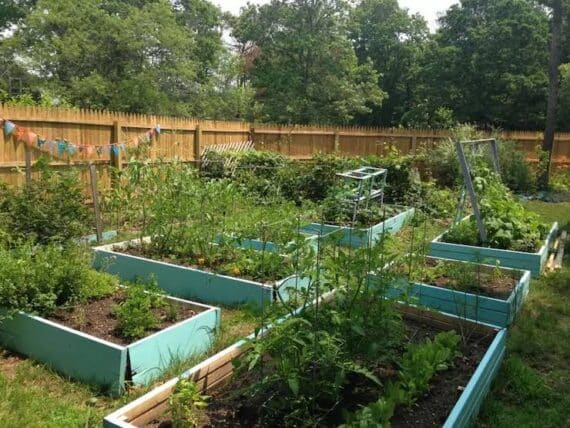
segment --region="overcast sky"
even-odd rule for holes
[[[412,13],[419,12],[424,16],[433,30],[435,27],[438,13],[445,11],[450,5],[459,2],[456,0],[399,0],[400,5],[409,9]],[[212,0],[216,3],[225,11],[229,11],[235,14],[238,13],[241,7],[247,4],[248,0]],[[250,2],[259,4],[268,2],[270,0],[250,0]]]

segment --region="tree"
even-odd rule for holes
[[[550,168],[557,119],[558,101],[560,82],[560,72],[562,45],[563,4],[561,0],[552,0],[550,4],[552,8],[552,30],[550,54],[549,69],[549,82],[548,99],[546,117],[546,123],[542,148],[547,157],[544,170],[539,178],[539,186],[543,189],[548,189]]]
[[[212,97],[223,96],[218,89],[218,65],[224,50],[221,40],[221,11],[203,0],[178,1],[174,6],[167,0],[86,0],[79,2],[68,0],[39,0],[36,6],[25,18],[15,33],[6,43],[12,47],[12,61],[31,75],[39,77],[36,87],[42,92],[54,93],[78,107],[99,108],[133,112],[202,116],[211,110]]]
[[[270,121],[300,123],[331,123],[342,124],[349,123],[356,115],[370,112],[370,106],[381,103],[384,94],[377,85],[378,76],[369,63],[359,64],[347,35],[347,6],[341,0],[273,0],[270,4],[259,6],[249,5],[243,8],[232,34],[241,46],[255,46],[256,57],[247,75],[256,91],[257,100],[262,104],[262,119]]]
[[[370,60],[381,77],[380,86],[387,96],[383,103],[372,107],[372,112],[358,117],[359,123],[374,125],[399,125],[404,114],[418,103],[416,96],[416,86],[421,74],[420,62],[429,34],[425,20],[419,15],[409,15],[408,11],[399,7],[397,0],[362,0],[351,12],[350,36],[360,63],[364,64]]]
[[[449,108],[460,122],[474,122],[481,126],[515,129],[536,129],[543,124],[548,81],[547,73],[549,28],[548,19],[544,9],[531,0],[462,0],[460,4],[453,5],[440,20],[440,28],[428,48],[422,64],[424,80],[421,87],[421,96],[434,112],[439,107]]]

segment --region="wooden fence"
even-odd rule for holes
[[[450,136],[449,131],[435,130],[307,126],[285,126],[224,121],[197,120],[185,118],[82,110],[0,105],[0,118],[12,121],[17,125],[28,128],[47,140],[64,139],[79,145],[94,145],[125,144],[128,148],[135,139],[149,129],[160,125],[161,131],[150,146],[150,158],[179,159],[183,161],[195,161],[206,148],[220,144],[252,140],[257,150],[272,150],[297,159],[306,159],[317,153],[338,153],[350,156],[369,155],[383,155],[391,146],[403,153],[414,153],[421,148],[429,148]],[[19,184],[25,180],[22,171],[26,164],[26,150],[33,161],[42,153],[37,149],[28,149],[24,143],[16,143],[12,137],[7,138],[0,131],[0,180],[10,184]],[[81,152],[69,159],[56,159],[51,163],[56,167],[76,167],[81,169],[84,180],[88,182],[87,164],[92,163],[97,166],[102,186],[109,186],[109,165],[120,166],[129,160],[123,155],[117,160],[108,151],[100,154]],[[535,147],[542,139],[542,132],[506,132],[501,133],[502,138],[516,141],[529,159],[536,160]],[[570,164],[570,133],[561,133],[556,136],[553,161],[558,164]]]

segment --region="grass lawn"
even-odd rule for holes
[[[508,353],[498,377],[482,409],[477,425],[481,427],[557,427],[570,426],[570,259],[568,250],[563,270],[532,281],[528,299],[510,332],[508,342]],[[527,204],[528,208],[538,213],[548,222],[558,221],[561,227],[570,232],[570,203],[552,204],[534,201]]]
[[[123,397],[114,399],[99,395],[95,389],[66,379],[42,365],[22,357],[0,350],[0,428],[29,427],[100,427],[104,416],[146,392],[149,388],[133,388]],[[211,353],[217,352],[251,333],[259,323],[259,319],[251,310],[222,308],[222,327],[217,337],[215,345]],[[174,377],[204,359],[204,355],[175,363],[165,372],[157,382]]]

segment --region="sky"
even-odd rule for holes
[[[413,13],[417,12],[423,15],[428,22],[431,29],[434,30],[436,27],[437,14],[443,12],[451,5],[458,2],[457,0],[398,0],[401,6],[409,9]],[[247,4],[248,0],[213,0],[213,2],[218,4],[224,11],[228,11],[237,14],[242,6]],[[251,3],[259,4],[268,2],[270,0],[250,0]]]

